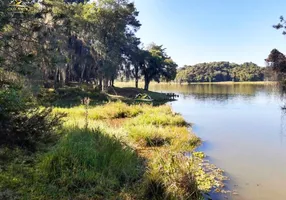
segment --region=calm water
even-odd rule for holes
[[[244,200],[286,200],[286,194],[286,116],[281,109],[284,98],[279,93],[275,86],[251,85],[199,85],[179,86],[155,85],[150,88],[152,91],[173,92],[180,95],[178,101],[170,103],[174,110],[182,114],[187,121],[194,123],[193,129],[196,134],[203,139],[204,143],[200,149],[204,151],[212,163],[225,170],[230,179],[228,186],[238,193],[238,195],[232,195],[227,199]],[[217,198],[218,199],[226,199],[226,197]]]

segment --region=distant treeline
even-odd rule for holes
[[[242,64],[240,65],[235,63],[223,62],[212,62],[208,63],[202,63],[190,66],[185,66],[177,71],[176,82],[210,82],[233,81],[264,81],[266,71],[269,71],[264,67],[260,67],[252,62]]]

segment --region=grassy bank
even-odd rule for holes
[[[81,105],[81,100],[85,97],[90,98],[90,104],[96,106],[94,105],[99,105],[104,104],[108,102],[114,102],[119,100],[126,103],[131,104],[135,102],[135,98],[137,94],[145,94],[151,97],[153,104],[158,105],[163,104],[171,100],[166,94],[157,92],[148,91],[138,88],[126,87],[122,88],[118,87],[109,87],[106,92],[101,92],[95,88],[87,85],[76,85],[72,87],[68,87],[60,88],[56,90],[52,89],[47,89],[43,88],[39,91],[37,91],[38,95],[38,98],[43,105],[46,106],[67,107],[71,107]]]
[[[1,149],[0,199],[127,199],[202,199],[204,194],[214,189],[220,189],[223,185],[221,181],[225,178],[220,170],[203,162],[204,154],[193,151],[202,142],[190,130],[190,125],[180,115],[173,112],[170,107],[166,105],[155,107],[148,105],[130,105],[120,102],[111,102],[100,106],[79,106],[68,108],[54,108],[54,113],[67,113],[62,129],[58,132],[59,140],[53,145],[47,146],[40,151],[34,154],[20,150]],[[190,157],[186,156],[186,152],[191,152]]]

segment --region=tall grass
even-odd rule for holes
[[[111,102],[104,105],[100,106],[93,107],[89,109],[89,119],[97,120],[108,119],[125,118],[137,116],[139,114],[143,112],[142,108],[138,105],[134,105],[128,106],[127,104],[120,102]],[[68,114],[68,115],[72,117],[76,117],[80,118],[84,116],[85,114],[85,109],[82,105],[77,107],[69,108],[55,108],[54,112],[64,112]]]
[[[151,113],[144,113],[133,120],[131,123],[135,124],[133,125],[140,124],[150,125],[161,126],[187,126],[188,124],[183,118],[182,116],[175,114],[167,114],[159,112],[155,113],[155,112]]]
[[[120,102],[116,102],[94,107],[89,106],[87,120],[85,107],[81,106],[70,108],[55,108],[54,113],[63,112],[67,113],[60,141],[48,152],[32,158],[32,162],[26,163],[27,157],[17,163],[9,161],[5,173],[0,174],[0,198],[14,199],[18,197],[25,199],[107,199],[200,199],[204,193],[218,186],[223,177],[219,172],[205,165],[202,160],[196,157],[204,157],[199,153],[194,153],[194,149],[201,143],[200,139],[191,133],[189,124],[180,115],[173,112],[170,106],[130,105]],[[14,191],[12,198],[7,198],[6,192]],[[10,190],[4,190],[6,196],[1,195],[2,190],[5,186]],[[186,152],[191,152],[191,157],[184,156]]]
[[[144,167],[141,160],[131,148],[122,145],[120,141],[114,137],[105,134],[99,129],[94,130],[72,129],[67,131],[67,134],[53,150],[44,156],[38,166],[41,187],[36,188],[36,191],[39,191],[44,199],[74,199],[80,197],[83,199],[93,198],[91,199],[107,199],[114,198],[124,189],[128,188],[141,177]]]

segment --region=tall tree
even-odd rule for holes
[[[141,69],[144,76],[145,86],[144,84],[144,89],[147,90],[149,89],[149,85],[152,80],[157,81],[155,82],[160,82],[160,78],[165,78],[168,80],[174,80],[176,73],[177,64],[166,54],[165,50],[162,45],[157,45],[153,43],[147,49],[142,55],[145,59],[144,58],[144,63],[142,63]]]

